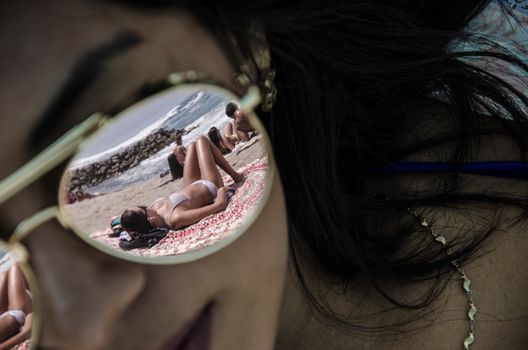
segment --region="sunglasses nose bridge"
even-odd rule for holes
[[[38,227],[44,223],[48,221],[54,219],[58,219],[64,227],[66,225],[62,220],[60,214],[58,206],[53,206],[44,209],[29,217],[24,220],[18,224],[13,233],[10,239],[10,243],[16,245],[16,243],[21,242],[25,238]]]

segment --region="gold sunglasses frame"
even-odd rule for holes
[[[262,83],[262,90],[249,78],[254,75],[240,49],[234,36],[226,33],[227,44],[233,60],[238,68],[238,72],[234,77],[235,85],[246,89],[239,101],[241,110],[259,130],[263,131],[268,159],[268,172],[266,180],[266,189],[259,205],[250,223],[238,228],[238,234],[231,239],[227,238],[214,244],[214,251],[195,255],[190,261],[195,260],[219,250],[226,246],[243,234],[259,215],[268,199],[275,176],[275,164],[270,140],[265,128],[255,114],[256,107],[260,105],[263,111],[270,112],[276,100],[277,92],[274,84],[275,74],[274,70],[260,66],[255,68],[267,71],[267,77]],[[146,264],[172,264],[168,262],[158,262],[158,260],[149,260],[124,254],[118,254],[114,251],[100,244],[96,245],[71,227],[61,212],[59,206],[55,205],[44,209],[21,221],[16,227],[8,241],[0,240],[0,249],[11,255],[13,263],[18,263],[28,283],[29,288],[33,295],[33,321],[29,349],[33,350],[37,348],[42,322],[42,310],[40,302],[40,293],[36,277],[29,263],[29,252],[21,241],[28,235],[45,222],[55,219],[66,229],[72,229],[78,237],[91,246],[114,257],[130,261]],[[105,125],[111,118],[101,113],[95,113],[69,131],[28,162],[6,178],[0,181],[0,205],[5,202],[76,153],[90,136]],[[171,85],[176,86],[188,84],[206,83],[233,92],[229,89],[197,72],[190,70],[171,74],[166,78]],[[261,54],[269,58],[269,52],[267,48],[262,48]],[[0,262],[0,271],[7,268]]]
[[[89,137],[102,128],[112,119],[101,113],[95,113],[87,119],[73,128],[31,160],[16,171],[0,182],[0,205],[48,172],[55,168],[78,151]],[[66,216],[62,212],[59,206],[52,206],[42,210],[20,222],[9,239],[8,246],[13,246],[18,244],[31,232],[37,227],[50,220],[57,219],[64,228],[73,230],[79,237],[88,242],[93,246],[92,241],[84,239],[84,235],[71,224]],[[260,92],[257,86],[251,84],[240,100],[240,108],[248,117],[251,123],[260,131],[265,130],[258,118],[254,115],[254,110],[261,102]],[[168,89],[189,85],[202,85],[201,80],[189,79],[189,77],[199,77],[193,70],[182,73],[172,73],[168,79],[171,85]],[[127,254],[118,254],[117,257],[136,262],[155,264],[172,264],[158,259],[150,258],[146,261],[142,258]],[[269,159],[269,173],[267,187],[270,187],[274,174],[274,164],[269,139],[265,134],[266,148]],[[207,81],[204,85],[217,87],[229,92],[231,90]],[[104,246],[96,245],[97,249],[102,250],[111,255],[116,256],[113,250],[107,251]],[[195,260],[211,253],[205,252],[189,260],[180,260],[184,262]],[[265,202],[269,193],[266,191],[263,198]],[[227,238],[226,246],[232,241]],[[19,257],[27,256],[26,252]],[[223,241],[216,244],[222,245]]]
[[[33,318],[32,333],[29,341],[31,350],[36,348],[40,334],[42,319],[41,314],[40,293],[36,277],[29,263],[29,252],[21,241],[38,227],[48,221],[56,219],[65,229],[73,231],[75,235],[92,247],[113,257],[137,263],[155,265],[170,265],[194,261],[220,250],[231,243],[243,234],[259,215],[268,199],[275,175],[275,165],[270,140],[262,124],[253,111],[262,101],[260,89],[255,85],[249,85],[245,93],[240,99],[240,108],[250,121],[263,135],[268,158],[268,173],[266,177],[265,190],[258,206],[252,214],[252,218],[236,229],[236,233],[220,241],[192,252],[179,255],[156,258],[149,258],[122,253],[88,238],[70,223],[67,217],[62,211],[59,205],[48,207],[21,221],[16,227],[8,241],[0,240],[0,249],[10,255],[12,264],[17,263],[25,276],[33,296]],[[0,182],[0,204],[2,204],[32,183],[74,155],[92,135],[103,128],[110,122],[112,117],[99,113],[95,113],[73,128],[20,168]],[[193,71],[169,74],[168,81],[170,85],[167,90],[183,86],[194,85],[214,86],[235,95],[232,91],[207,79]],[[3,266],[3,261],[0,265],[0,271],[7,270],[11,265]],[[249,82],[248,77],[238,77],[243,81]],[[146,98],[138,103],[150,99]]]

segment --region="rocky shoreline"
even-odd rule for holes
[[[79,168],[71,169],[69,174],[70,182],[67,191],[71,193],[79,191],[86,191],[88,187],[94,186],[106,180],[120,175],[124,172],[140,164],[140,162],[150,157],[171,144],[174,140],[175,135],[184,136],[198,126],[188,129],[171,129],[173,130],[160,129],[156,131],[139,141],[106,159],[88,164]]]

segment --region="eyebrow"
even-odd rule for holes
[[[122,32],[109,41],[101,45],[91,49],[80,57],[70,71],[68,77],[58,90],[47,107],[39,118],[37,123],[29,134],[29,144],[31,148],[36,149],[43,138],[53,130],[53,127],[62,121],[66,118],[66,113],[75,103],[83,93],[92,85],[105,69],[105,63],[117,56],[126,52],[137,45],[142,42],[141,36],[135,32]]]

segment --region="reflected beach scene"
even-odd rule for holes
[[[202,85],[192,85],[185,88],[175,88],[156,95],[133,106],[116,116],[110,123],[95,134],[72,160],[63,175],[60,194],[61,211],[74,230],[88,239],[118,251],[138,256],[151,257],[173,256],[199,250],[235,236],[255,217],[269,189],[268,157],[265,137],[241,111],[235,97],[224,90]]]
[[[0,349],[10,349],[25,350],[29,349],[30,340],[33,328],[33,295],[30,289],[27,281],[21,269],[15,262],[8,252],[0,249]]]

